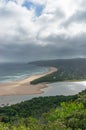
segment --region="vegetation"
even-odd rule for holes
[[[3,123],[3,121],[6,122],[10,122],[14,120],[17,120],[18,117],[24,118],[32,116],[38,118],[43,114],[41,113],[48,112],[50,109],[55,108],[60,105],[61,102],[73,101],[77,98],[77,94],[76,96],[56,96],[52,97],[54,96],[48,97],[43,97],[35,98],[31,100],[27,101],[14,105],[10,106],[11,107],[7,106],[2,108],[0,108],[0,113],[1,117],[0,115],[0,119]]]
[[[29,101],[22,102],[22,103],[6,107],[0,108],[0,130],[86,130],[86,90],[74,96],[63,96],[47,97],[43,97],[35,98]]]
[[[58,70],[58,71],[51,74],[35,80],[30,83],[35,84],[43,82],[51,82],[60,81],[64,81],[73,80],[71,81],[80,80],[86,80],[86,59],[65,59],[63,60],[55,60],[43,61],[33,62],[30,64],[34,64],[36,65],[49,67],[53,66],[59,69]]]

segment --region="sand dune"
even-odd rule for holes
[[[0,96],[3,95],[21,95],[25,94],[23,95],[28,94],[38,94],[43,92],[41,89],[45,88],[46,86],[47,88],[46,84],[42,83],[43,84],[31,85],[30,82],[32,81],[39,78],[52,73],[57,71],[57,68],[53,67],[50,67],[50,68],[47,72],[40,74],[33,75],[29,77],[22,80],[12,82],[6,83],[0,83]]]

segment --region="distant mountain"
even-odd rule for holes
[[[41,66],[53,66],[58,67],[63,64],[69,66],[85,66],[86,64],[86,58],[75,58],[73,59],[61,59],[47,60],[43,60],[31,62],[28,64],[33,64]]]

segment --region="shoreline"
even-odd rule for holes
[[[37,74],[30,76],[18,81],[9,82],[5,83],[7,82],[3,83],[0,83],[0,96],[4,96],[19,95],[29,95],[38,94],[42,94],[44,92],[43,89],[44,88],[49,87],[44,83],[42,83],[35,85],[30,84],[30,82],[37,79],[45,76],[49,74],[53,74],[52,73],[57,71],[58,69],[54,67],[50,67],[48,71],[41,74]]]

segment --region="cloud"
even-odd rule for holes
[[[76,23],[77,24],[81,24],[86,23],[86,10],[81,10],[83,11],[78,10],[75,14],[70,17],[69,19],[62,23],[62,26],[66,27],[70,26],[70,24]]]
[[[86,0],[82,1],[83,0],[66,0],[66,3],[65,0],[35,0],[1,0],[0,3],[0,61],[8,61],[12,62],[19,61],[21,62],[24,61],[52,58],[60,58],[77,57],[79,56],[86,57],[86,51],[85,53],[86,45],[86,36],[85,38],[86,32]]]

